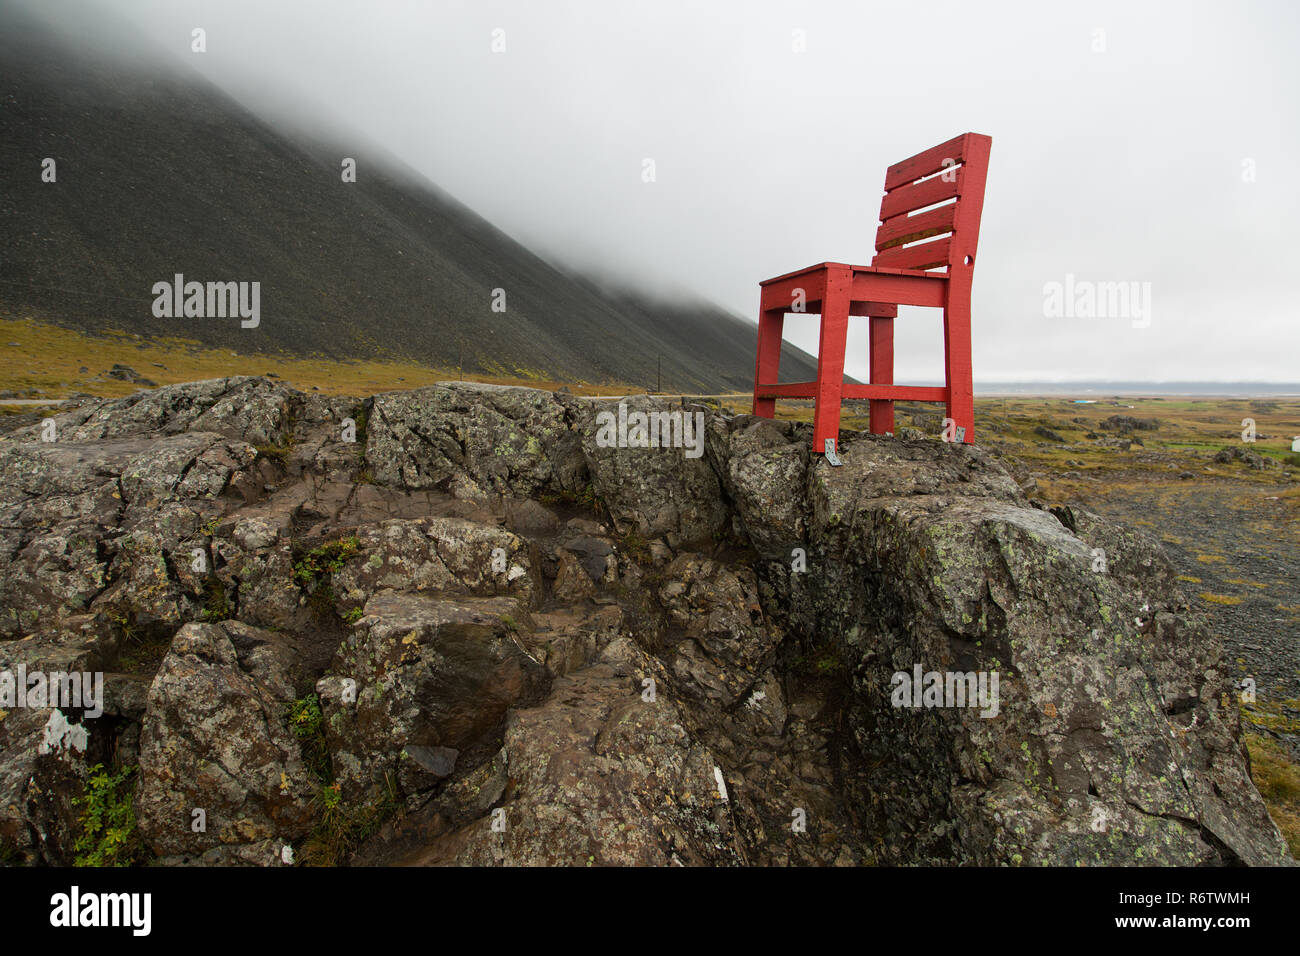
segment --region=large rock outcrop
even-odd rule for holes
[[[1078,508],[1042,509],[981,449],[919,438],[842,435],[839,468],[808,452],[808,427],[629,396],[622,405],[527,389],[449,383],[361,400],[308,396],[267,379],[237,378],[168,387],[73,409],[0,435],[0,665],[106,672],[104,709],[5,707],[0,718],[0,842],[10,858],[68,863],[78,829],[76,798],[92,761],[132,767],[142,856],[171,863],[282,865],[294,859],[376,864],[763,865],[966,864],[1279,865],[1290,861],[1248,773],[1235,695],[1218,642],[1185,604],[1158,544]],[[695,447],[644,447],[600,433],[613,415],[700,416]]]

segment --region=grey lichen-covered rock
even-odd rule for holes
[[[792,423],[743,415],[731,420],[716,417],[710,422],[709,439],[710,459],[753,547],[762,554],[788,561],[794,548],[804,545],[807,539],[807,497],[805,493],[810,454],[808,448],[811,434]]]
[[[192,540],[208,512],[221,509],[221,495],[255,467],[256,449],[240,440],[205,431],[161,437],[87,442],[23,440],[11,435],[0,450],[0,509],[12,529],[0,542],[0,610],[0,634],[10,637],[57,628],[60,622],[102,599],[101,604],[130,604],[145,625],[160,621],[174,623],[183,617],[187,588],[175,578],[174,566],[191,562]]]
[[[312,818],[310,804],[315,791],[288,723],[288,711],[295,698],[292,678],[295,650],[276,634],[233,621],[216,624],[189,623],[179,630],[150,688],[140,743],[140,777],[136,808],[141,836],[157,856],[197,856],[215,848],[273,840],[296,841],[308,832]],[[195,829],[196,810],[203,810],[205,829]]]
[[[898,452],[878,439],[847,444],[843,469],[817,468],[812,487],[818,553],[838,556],[823,569],[823,621],[841,625],[842,645],[852,667],[855,702],[848,713],[860,770],[847,781],[885,837],[886,859],[908,862],[1135,864],[1282,863],[1287,854],[1246,776],[1236,726],[1236,705],[1211,640],[1179,617],[1175,603],[1157,604],[1158,577],[1145,596],[1094,566],[1093,550],[1051,514],[1028,506],[996,465],[970,449],[933,443],[924,449],[933,464],[922,477],[915,449],[905,469],[883,468]],[[996,714],[973,707],[895,707],[893,675],[919,666],[924,671],[999,674]]]
[[[256,445],[273,445],[282,437],[294,391],[265,378],[237,376],[226,378],[166,386],[120,398],[90,402],[53,416],[58,442],[77,444],[139,436],[153,437],[202,432],[214,433]],[[40,425],[12,434],[17,440],[38,440]]]
[[[375,396],[368,424],[366,458],[378,482],[414,489],[437,488],[465,498],[482,498],[492,494],[531,496],[546,490],[577,492],[586,481],[578,436],[568,427],[569,408],[553,394],[530,389],[457,382]]]
[[[728,804],[718,787],[713,756],[688,734],[677,706],[669,699],[646,700],[631,690],[650,667],[634,653],[631,660],[600,663],[558,680],[547,704],[511,712],[503,747],[512,788],[509,796],[483,818],[431,842],[417,862],[425,864],[586,866],[593,865],[729,865],[738,862]]]
[[[1158,542],[1077,507],[1043,510],[1025,498],[1026,479],[980,449],[921,436],[841,435],[839,468],[808,452],[809,427],[633,396],[621,401],[632,411],[705,415],[696,447],[630,448],[598,440],[597,415],[620,405],[533,390],[457,383],[363,398],[309,396],[267,379],[226,378],[87,403],[54,416],[55,434],[27,425],[0,435],[0,665],[106,671],[104,715],[0,706],[0,853],[19,862],[69,864],[80,828],[77,803],[91,763],[138,767],[135,801],[146,857],[165,863],[281,866],[335,844],[352,863],[821,865],[918,864],[1281,864],[1289,858],[1248,774],[1235,695],[1217,641],[1183,600]],[[971,675],[975,700],[918,697],[902,707],[899,676]],[[324,719],[291,732],[288,711],[310,714],[318,701]]]
[[[769,663],[782,635],[779,631],[766,625],[753,572],[747,569],[729,570],[715,561],[695,554],[682,554],[664,570],[665,583],[658,588],[658,600],[667,613],[671,646],[670,667],[684,693],[698,700],[712,702],[727,709],[749,694],[756,680]]]
[[[706,439],[705,429],[690,432],[683,426],[680,447],[622,447],[602,441],[598,418],[602,412],[617,417],[619,404],[626,404],[627,416],[634,413],[687,416],[695,428],[697,410],[676,408],[669,403],[647,396],[630,396],[617,402],[589,403],[575,420],[594,489],[622,534],[634,533],[646,539],[664,536],[671,547],[708,541],[724,527],[727,515],[716,474],[704,454]],[[694,451],[686,445],[690,437],[696,446]]]
[[[535,551],[526,540],[504,529],[457,518],[430,517],[413,520],[393,519],[357,530],[364,560],[349,562],[335,577],[334,588],[344,608],[364,606],[369,597],[380,590],[425,591],[463,591],[480,596],[507,595],[518,597],[526,607],[535,605],[542,589]]]
[[[512,597],[481,598],[381,591],[366,604],[364,616],[340,647],[327,676],[318,683],[337,786],[346,799],[367,800],[394,784],[407,794],[429,789],[439,777],[402,754],[407,745],[450,748],[459,752],[496,751],[500,742],[493,742],[509,708],[536,702],[545,694],[550,678],[543,665],[529,653],[517,633],[532,628],[525,604]]]

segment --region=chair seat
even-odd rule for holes
[[[833,262],[823,262],[808,267],[762,281],[759,286],[766,285],[795,277],[801,275],[812,273],[831,267],[846,267],[851,269],[856,273],[874,273],[878,274],[916,276],[934,279],[948,280],[947,272],[942,272],[895,268],[855,265]]]

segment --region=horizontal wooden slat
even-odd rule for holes
[[[873,265],[916,269],[921,270],[948,265],[951,245],[951,236],[909,247],[897,247],[883,251],[875,258]]]
[[[775,398],[779,397],[792,398],[803,398],[812,399],[816,397],[818,387],[816,382],[805,382],[801,383],[775,384],[759,384],[756,389],[756,398]]]
[[[942,402],[948,399],[948,389],[943,386],[920,386],[873,384],[859,384],[843,383],[841,395],[843,399],[897,400],[908,400],[930,402]],[[802,383],[759,384],[756,390],[758,398],[790,398],[815,399],[819,385],[815,382],[800,382]]]
[[[956,203],[949,204],[911,216],[899,216],[881,224],[876,237],[876,250],[880,251],[953,231],[955,219]]]
[[[846,383],[842,388],[842,397],[846,399],[897,400],[908,400],[930,402],[943,402],[948,400],[948,389],[943,386],[916,386],[873,384],[854,385]]]
[[[945,168],[945,160],[952,160],[947,166],[964,161],[966,143],[968,134],[962,134],[953,139],[925,151],[889,167],[886,174],[885,185],[886,191],[931,175]]]
[[[948,182],[940,175],[919,183],[901,186],[889,192],[882,200],[879,219],[883,222],[900,215],[960,196],[962,191],[963,170],[959,167]]]

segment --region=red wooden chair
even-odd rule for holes
[[[971,359],[971,287],[991,143],[987,135],[966,133],[888,168],[873,261],[869,267],[826,262],[762,282],[753,414],[773,418],[777,398],[815,399],[813,450],[833,452],[837,448],[842,399],[870,399],[870,432],[880,435],[894,430],[894,400],[944,402],[955,427],[953,441],[973,442],[973,393]],[[900,304],[944,309],[945,387],[893,385],[893,325]],[[777,385],[784,318],[790,312],[821,314],[817,381]],[[844,384],[843,375],[848,317],[869,316],[869,385]]]

